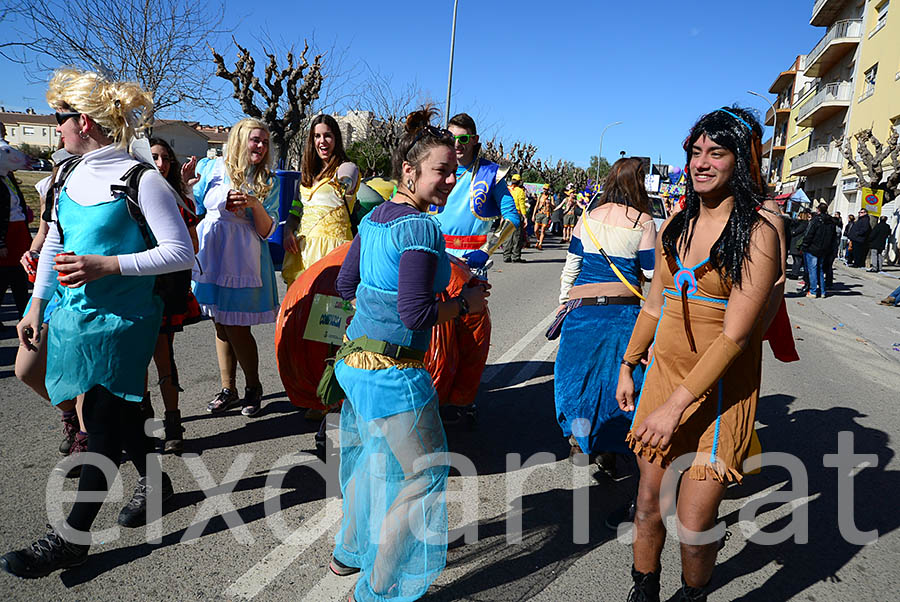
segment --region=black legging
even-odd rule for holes
[[[7,289],[11,289],[15,306],[20,320],[23,315],[28,301],[28,287],[29,283],[24,269],[19,265],[13,266],[4,266],[0,267],[0,303],[2,303],[4,297]]]
[[[127,401],[110,393],[106,388],[96,385],[86,393],[83,404],[84,428],[89,434],[87,451],[96,453],[110,459],[117,467],[120,463],[123,449],[127,451],[139,474],[145,477],[147,465],[147,454],[150,449],[149,440],[144,431],[144,419],[140,403]],[[70,527],[83,532],[88,532],[101,507],[103,502],[78,502],[72,506],[67,522]],[[83,464],[78,487],[78,492],[108,492],[108,484],[102,470],[90,464]]]

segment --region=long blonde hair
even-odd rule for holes
[[[262,129],[269,135],[269,130],[266,124],[254,118],[246,118],[241,120],[231,128],[226,145],[225,158],[225,164],[234,189],[241,190],[245,187],[253,191],[258,200],[264,200],[273,187],[271,168],[272,156],[271,147],[267,149],[267,153],[263,162],[258,165],[252,165],[249,158],[248,145],[250,134],[254,129]]]
[[[100,127],[104,134],[112,137],[119,147],[126,148],[135,137],[138,130],[142,130],[151,122],[154,105],[152,95],[135,82],[121,82],[113,81],[98,73],[71,67],[65,67],[56,70],[50,80],[46,97],[50,106],[58,110],[67,108],[87,115]]]

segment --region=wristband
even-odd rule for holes
[[[701,397],[713,387],[716,382],[720,380],[733,362],[744,351],[741,347],[723,332],[711,343],[709,347],[700,358],[681,384],[697,399]]]
[[[458,304],[459,308],[459,316],[467,315],[469,312],[469,305],[465,298],[461,294],[455,298]]]
[[[628,367],[633,370],[637,365],[638,364],[632,363],[624,359],[622,360],[621,361],[621,365],[627,366]]]
[[[636,366],[644,356],[654,340],[659,319],[642,310],[639,314],[623,359],[631,364]]]

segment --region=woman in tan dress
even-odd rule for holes
[[[682,554],[682,587],[678,601],[705,601],[723,528],[714,528],[719,506],[728,484],[742,481],[742,466],[750,448],[761,376],[761,344],[773,302],[784,267],[778,228],[762,206],[764,198],[759,166],[761,126],[751,113],[732,106],[704,115],[694,126],[685,147],[689,164],[685,209],[666,221],[656,245],[656,270],[646,302],[638,318],[620,370],[617,398],[623,411],[636,411],[627,442],[637,455],[640,472],[634,533],[631,601],[659,601],[660,557],[666,534],[660,506],[672,503],[680,471],[683,475],[676,505]],[[653,346],[641,394],[635,403],[631,372]],[[670,487],[662,478],[670,466],[677,471]]]

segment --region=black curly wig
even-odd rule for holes
[[[690,247],[695,224],[700,211],[701,200],[694,189],[689,167],[694,143],[704,134],[711,140],[732,152],[735,157],[734,170],[728,184],[730,191],[734,198],[734,205],[727,223],[721,235],[710,250],[710,264],[725,281],[741,286],[743,264],[748,260],[751,234],[759,223],[769,223],[758,214],[765,199],[764,185],[760,167],[762,128],[755,114],[743,108],[732,106],[713,111],[703,116],[695,123],[684,146],[687,158],[685,202],[685,208],[674,216],[661,236],[664,253],[675,256],[679,247],[686,249]]]

